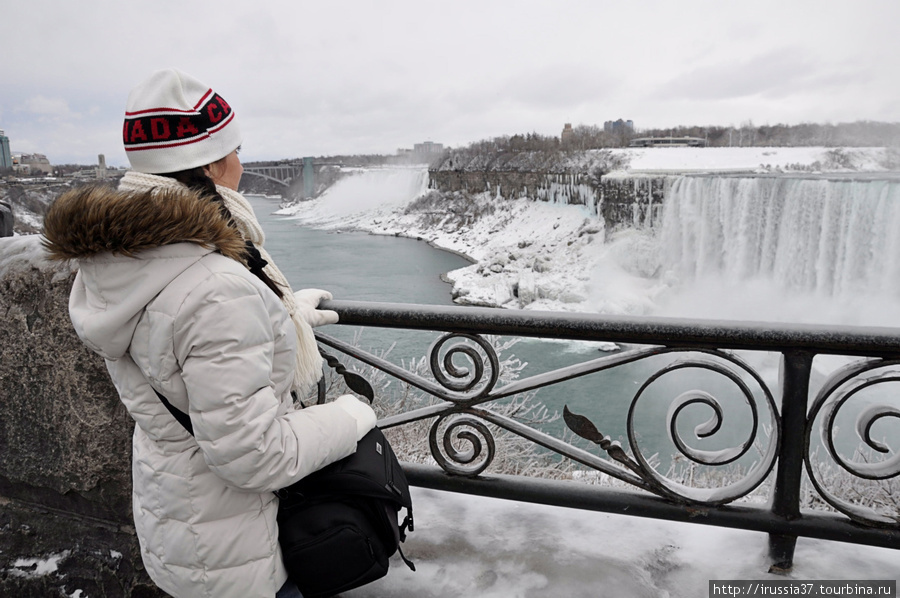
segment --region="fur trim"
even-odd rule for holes
[[[63,260],[83,258],[106,252],[131,256],[143,250],[181,242],[190,242],[217,249],[225,256],[243,262],[245,245],[239,231],[227,224],[215,203],[187,189],[168,189],[152,191],[122,192],[106,186],[89,186],[67,191],[52,204],[45,217],[42,243],[50,259]]]

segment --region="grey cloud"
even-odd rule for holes
[[[499,86],[498,90],[505,100],[533,108],[564,108],[597,102],[611,95],[619,85],[618,78],[603,71],[592,67],[579,64],[557,64],[523,71],[510,78]]]
[[[801,50],[794,48],[783,48],[744,60],[729,61],[695,69],[680,76],[659,87],[655,95],[676,99],[717,100],[731,99],[757,95],[779,97],[806,86],[813,80],[818,66],[814,61],[807,58]]]

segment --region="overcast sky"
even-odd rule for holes
[[[566,122],[601,126],[605,120],[632,119],[638,129],[682,125],[796,124],[801,122],[900,121],[900,0],[474,0],[183,1],[44,1],[0,0],[0,36],[5,50],[0,65],[0,124],[15,151],[45,153],[52,163],[95,163],[100,152],[111,165],[128,165],[121,146],[121,122],[128,90],[155,70],[174,66],[202,80],[222,95],[236,111],[245,135],[241,157],[246,161],[320,155],[393,152],[426,139],[455,147],[498,135],[532,132],[557,136]]]

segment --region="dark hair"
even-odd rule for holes
[[[204,167],[201,166],[185,170],[168,173],[162,173],[158,175],[174,179],[185,185],[190,189],[199,193],[204,197],[217,204],[222,217],[230,227],[237,229],[233,216],[218,191],[214,182],[205,171]],[[267,263],[261,256],[258,250],[251,241],[247,240],[244,255],[248,269],[281,299],[285,296],[282,288],[262,270]]]

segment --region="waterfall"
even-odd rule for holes
[[[381,207],[399,207],[404,206],[427,190],[428,180],[428,172],[426,168],[388,167],[382,168],[361,169],[342,178],[323,194],[321,206],[324,213],[333,217],[340,217]]]
[[[784,178],[683,177],[674,183],[664,210],[661,242],[667,266],[683,278],[724,277],[730,280],[767,279],[786,289],[832,296],[872,292],[900,296],[900,183],[888,181],[837,181]]]
[[[724,300],[749,305],[763,302],[793,304],[790,314],[749,318],[848,323],[897,323],[900,318],[900,184],[895,180],[837,180],[784,177],[733,177],[687,176],[674,181],[666,200],[659,240],[664,272],[681,287],[695,290],[732,289]],[[891,312],[888,318],[885,314],[864,313],[878,310]],[[711,303],[723,300],[722,296],[706,300]]]

